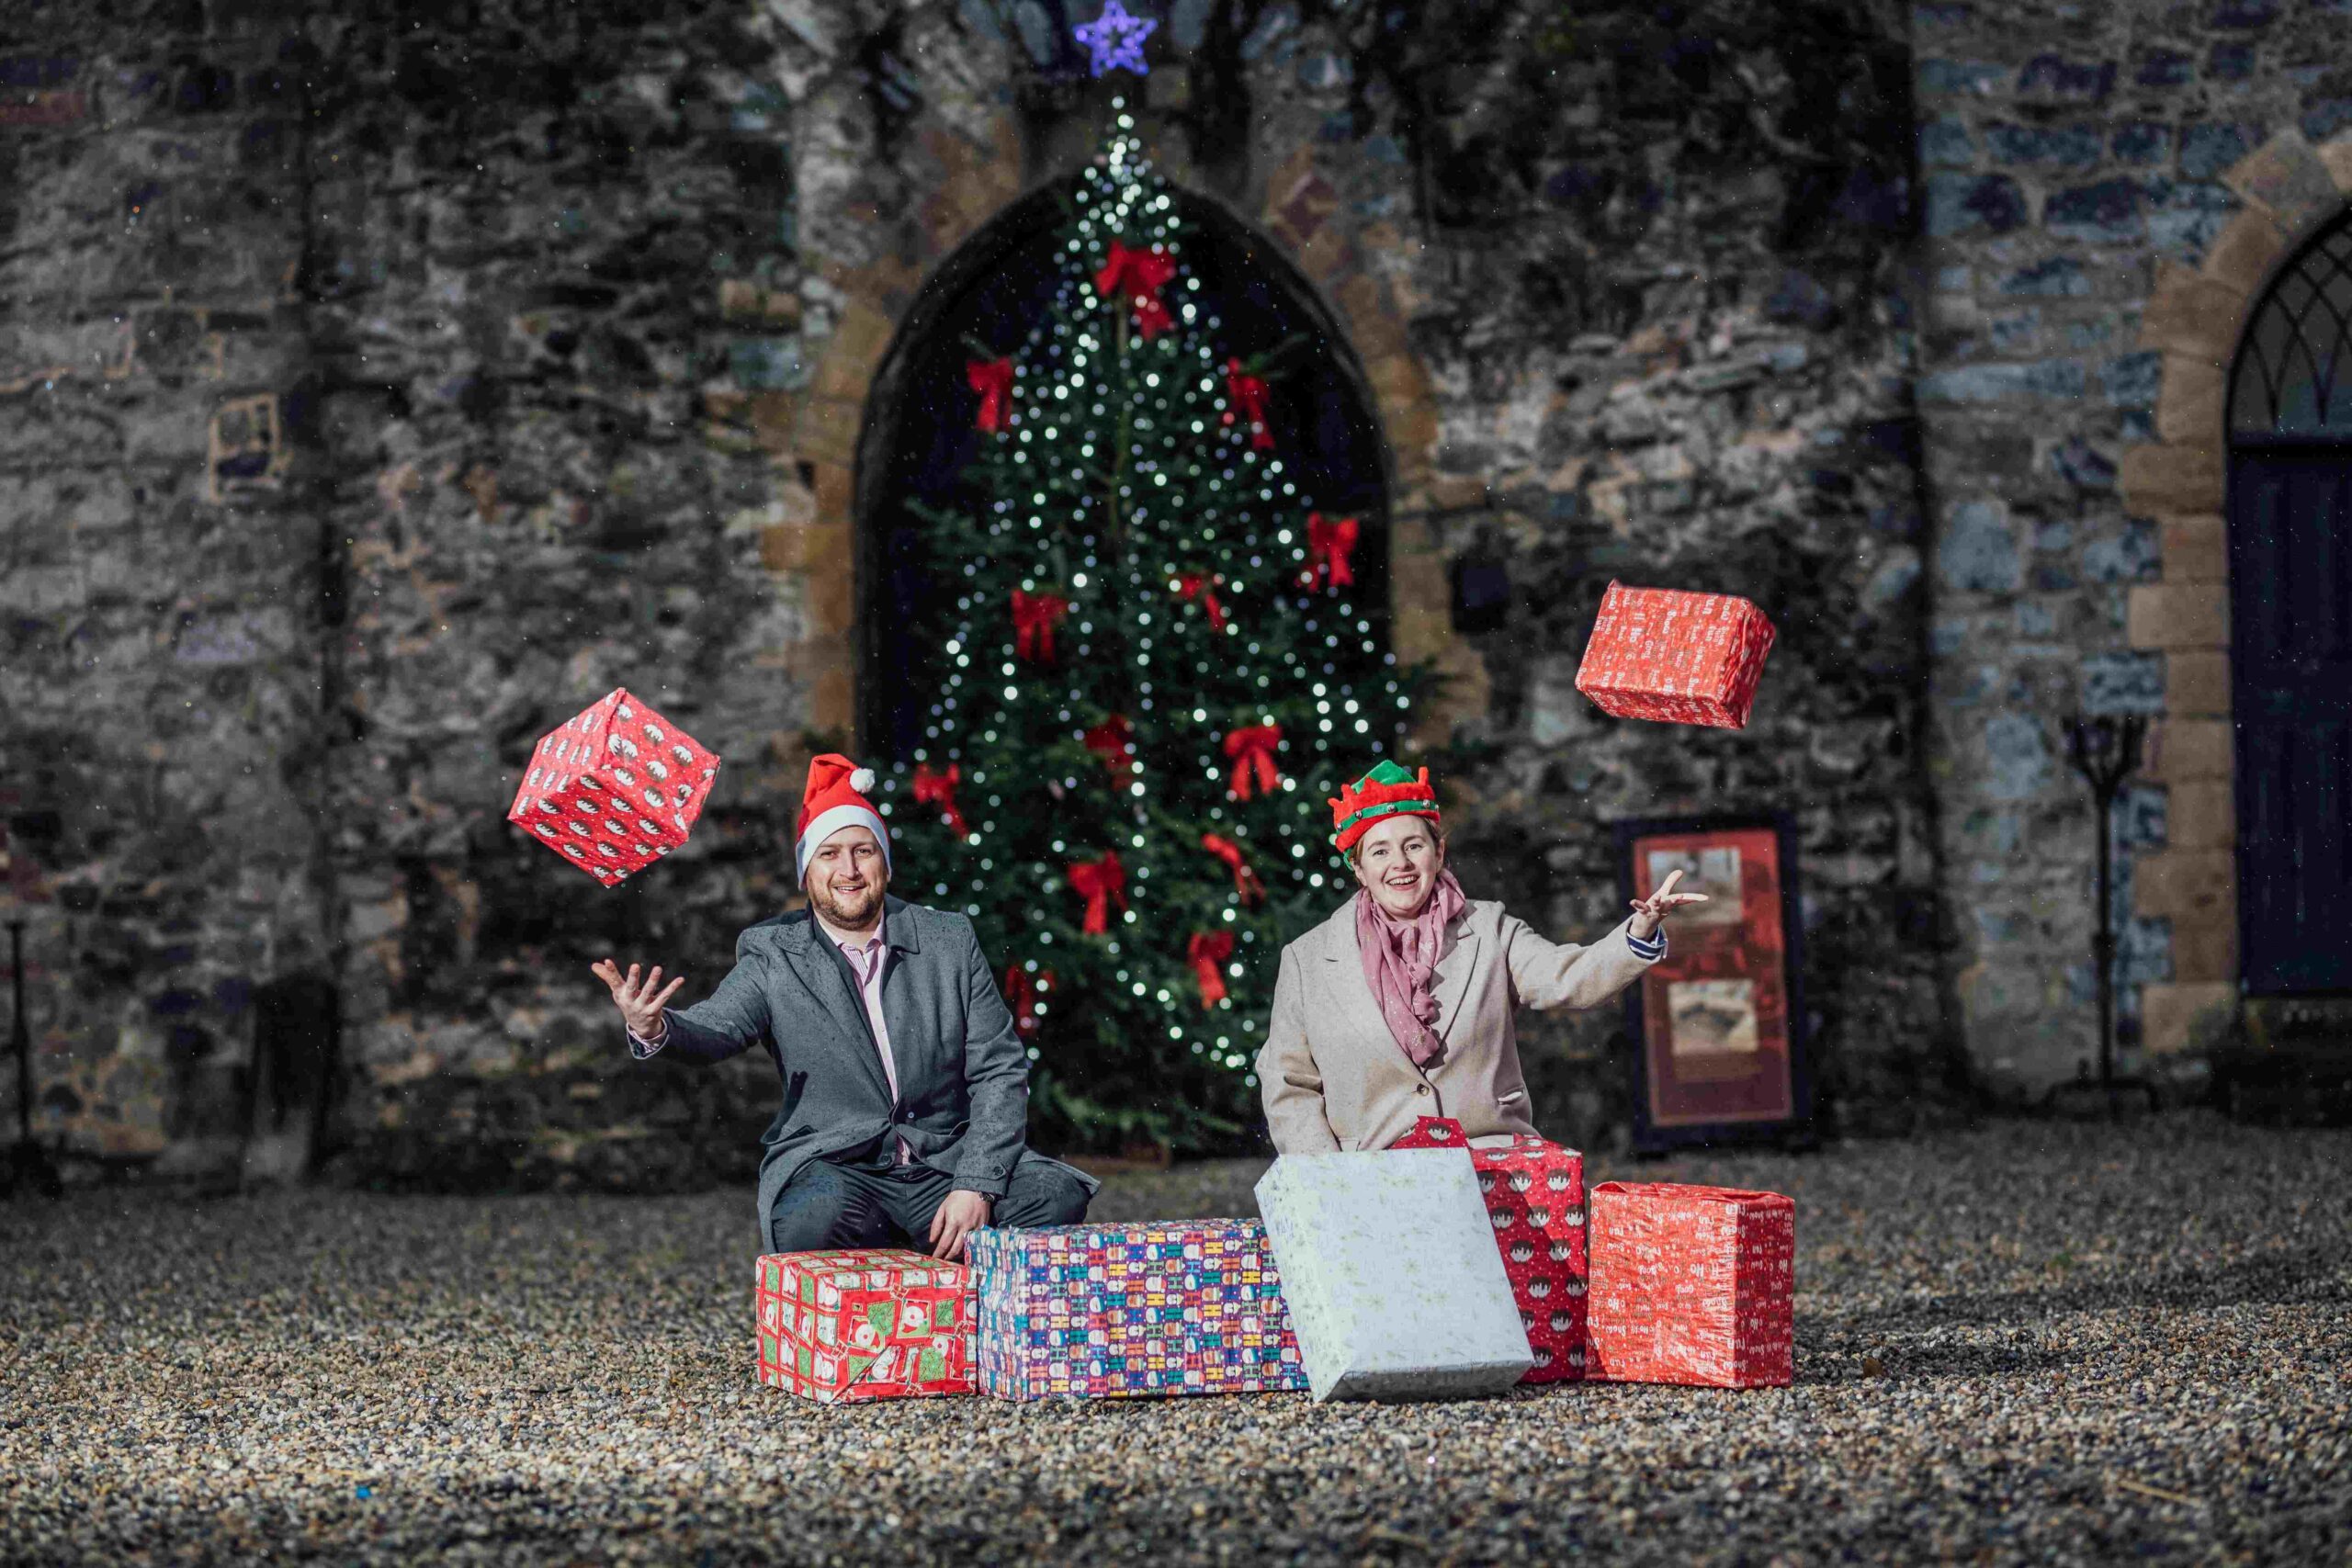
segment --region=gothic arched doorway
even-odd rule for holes
[[[1067,179],[1023,197],[971,237],[927,281],[874,378],[857,470],[860,740],[878,757],[904,758],[919,744],[928,705],[919,654],[904,640],[902,613],[938,592],[939,574],[917,555],[908,501],[949,507],[964,498],[962,475],[986,436],[975,427],[966,368],[975,341],[999,347],[1016,340],[1054,293],[1056,231],[1077,182]],[[1300,491],[1322,509],[1359,517],[1362,530],[1354,565],[1363,604],[1375,622],[1386,622],[1389,466],[1376,415],[1355,355],[1329,307],[1273,245],[1213,199],[1176,187],[1170,193],[1192,234],[1185,263],[1203,281],[1194,301],[1221,323],[1219,337],[1242,354],[1292,341],[1308,351],[1290,356],[1291,373],[1269,382],[1270,422],[1285,436],[1284,451]]]
[[[2352,992],[2352,213],[2346,213],[2281,260],[2253,309],[2228,381],[2228,526],[2241,964],[2245,990],[2256,996]]]
[[[1253,1058],[1263,1041],[1280,948],[1341,901],[1327,797],[1397,748],[1416,682],[1389,651],[1385,449],[1360,367],[1324,305],[1267,244],[1214,202],[1168,185],[1123,133],[1077,178],[1019,202],[954,256],[921,296],[876,377],[858,472],[865,738],[893,825],[895,880],[910,897],[969,916],[1029,1045],[1039,1119],[1052,1142],[1202,1149],[1246,1143],[1259,1121]]]

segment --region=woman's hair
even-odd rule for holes
[[[1445,841],[1442,823],[1417,814],[1412,814],[1429,834],[1435,845],[1442,851]],[[1363,839],[1360,838],[1343,852],[1343,857],[1352,872],[1358,868],[1363,847]]]

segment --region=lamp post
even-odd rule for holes
[[[2097,874],[2097,923],[2093,941],[2098,1014],[2098,1083],[2111,1114],[2117,1089],[2126,1084],[2143,1088],[2136,1078],[2118,1079],[2114,1067],[2114,964],[2117,944],[2112,923],[2112,823],[2115,803],[2121,788],[2140,765],[2147,719],[2139,715],[2075,716],[2067,722],[2067,753],[2071,764],[2091,786],[2098,816]]]

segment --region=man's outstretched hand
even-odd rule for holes
[[[962,1258],[967,1239],[970,1233],[988,1224],[990,1216],[991,1200],[981,1194],[965,1190],[951,1190],[934,1215],[930,1229],[929,1247],[933,1256],[952,1260]]]
[[[624,977],[613,961],[606,957],[592,965],[592,972],[608,987],[628,1029],[643,1040],[657,1043],[664,1036],[663,1010],[670,998],[684,983],[684,976],[673,977],[667,987],[658,991],[662,972],[659,964],[640,979],[640,965],[633,963]]]

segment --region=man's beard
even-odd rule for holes
[[[865,888],[845,897],[835,896],[830,886],[813,884],[808,889],[810,901],[819,915],[838,928],[847,930],[860,929],[870,922],[877,911],[887,889],[887,881],[877,876],[868,875]]]

